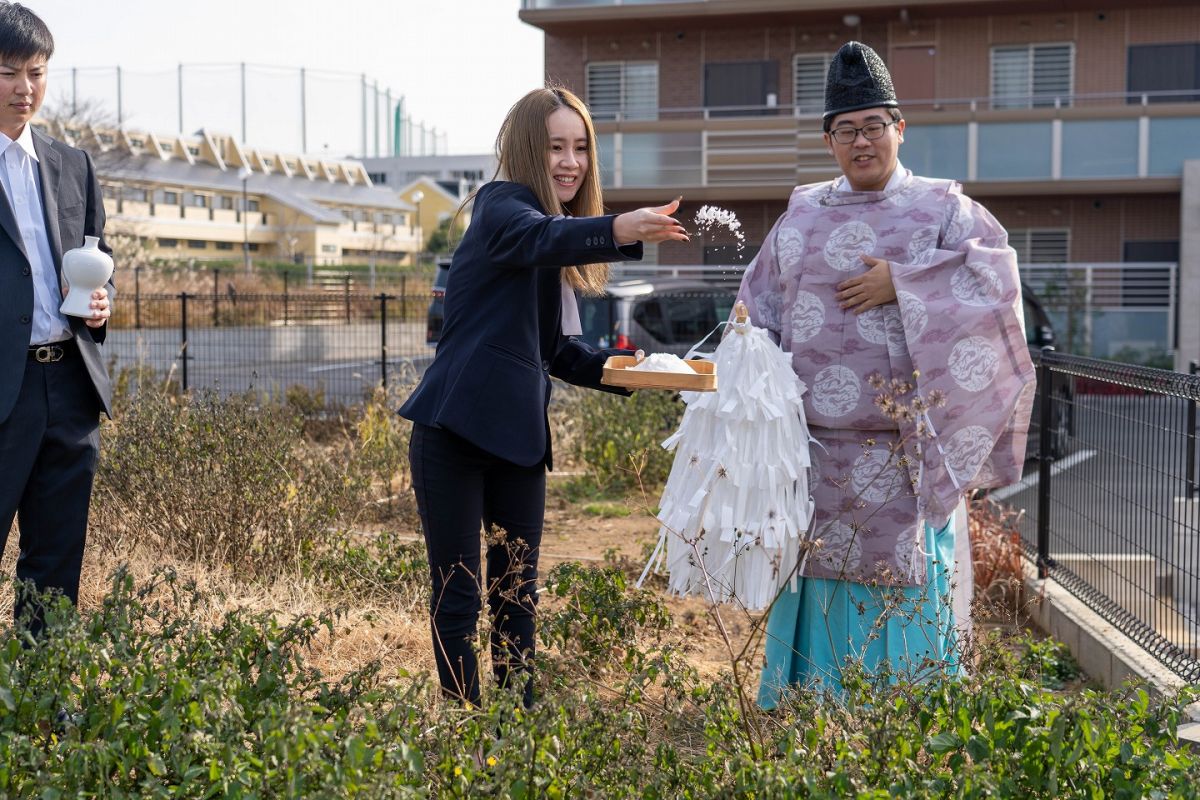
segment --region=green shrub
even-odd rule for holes
[[[1061,689],[1064,685],[1081,677],[1081,670],[1065,644],[1051,639],[1028,640],[1023,649],[1023,654],[1017,667],[1019,673],[1052,689]]]
[[[1145,691],[1057,693],[1024,675],[1030,664],[1052,657],[1046,649],[999,647],[995,659],[971,678],[910,683],[850,679],[846,694],[832,698],[799,691],[769,715],[746,703],[728,673],[702,678],[662,636],[670,621],[657,599],[628,589],[615,571],[568,565],[553,571],[548,582],[562,607],[543,615],[543,638],[559,650],[539,659],[545,693],[532,709],[522,709],[516,693],[492,692],[482,708],[430,704],[428,679],[402,674],[386,681],[372,662],[335,681],[306,665],[315,637],[335,636],[334,616],[303,617],[283,624],[272,615],[234,609],[210,624],[201,621],[214,604],[168,572],[139,587],[119,572],[101,606],[77,615],[61,600],[49,613],[50,633],[43,641],[0,635],[0,797],[365,797],[844,798],[1079,798],[1198,797],[1198,758],[1175,738],[1182,707],[1193,695],[1157,701]],[[73,712],[70,722],[55,722],[59,708]]]
[[[305,617],[283,625],[269,615],[233,610],[211,628],[197,621],[201,596],[167,572],[149,584],[136,587],[127,575],[117,574],[102,608],[78,618],[63,603],[52,616],[51,636],[38,643],[6,637],[0,643],[0,794],[7,797],[112,797],[116,798],[219,797],[423,797],[422,757],[412,723],[422,687],[382,694],[372,664],[334,683],[304,665],[303,655],[318,632],[333,629],[332,617]],[[55,721],[59,708],[72,712],[72,722]]]
[[[1115,692],[1066,690],[1080,675],[1059,642],[985,637],[971,677],[912,683],[850,669],[841,695],[796,691],[769,714],[752,704],[757,665],[731,644],[728,664],[701,672],[683,656],[695,644],[676,628],[659,594],[632,588],[623,567],[566,563],[549,571],[539,623],[538,704],[525,711],[516,695],[492,689],[479,709],[432,703],[428,676],[384,675],[374,661],[333,679],[309,665],[312,643],[336,635],[333,613],[288,620],[236,608],[207,623],[215,604],[168,572],[141,586],[119,572],[99,607],[78,613],[51,597],[49,636],[39,642],[12,630],[0,633],[0,797],[270,797],[941,798],[1200,797],[1200,762],[1176,737],[1183,706],[1194,694],[1156,700],[1138,686]],[[253,578],[293,566],[316,578],[335,601],[419,603],[429,584],[423,546],[392,533],[349,536],[330,527],[359,512],[368,485],[403,479],[406,429],[381,403],[364,413],[355,435],[327,447],[304,442],[296,415],[246,398],[184,397],[143,385],[117,422],[108,425],[95,506],[97,527],[108,545],[136,536],[192,558],[235,564]],[[680,408],[664,394],[644,393],[644,404],[603,397],[602,410],[633,410],[647,429],[674,430]],[[722,609],[726,623],[751,626],[759,621]]]
[[[311,570],[326,589],[341,598],[363,601],[401,602],[407,605],[415,605],[429,594],[429,569],[424,542],[406,541],[393,532],[386,531],[374,536],[341,534],[311,559]]]
[[[630,589],[622,572],[614,567],[585,567],[573,561],[554,566],[546,578],[545,591],[551,596],[565,599],[564,603],[551,613],[542,614],[539,623],[539,634],[544,644],[553,647],[583,663],[606,666],[613,657],[629,659],[636,645],[638,634],[644,631],[664,631],[671,625],[669,612],[655,593],[648,590]]]
[[[663,449],[660,444],[677,429],[685,407],[676,394],[648,390],[634,392],[630,398],[601,392],[582,392],[572,411],[578,418],[580,429],[578,440],[579,456],[585,464],[591,488],[601,492],[625,490],[639,486],[656,487],[667,480],[673,460],[673,453]]]
[[[585,514],[592,516],[596,516],[604,519],[629,517],[635,510],[627,505],[609,502],[592,502],[584,505],[581,510]]]

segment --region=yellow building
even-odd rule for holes
[[[373,186],[361,162],[338,160],[247,147],[230,136],[201,130],[192,136],[162,135],[113,129],[75,128],[46,120],[38,124],[52,136],[92,151],[105,196],[108,234],[134,235],[143,241],[153,259],[240,260],[245,242],[253,259],[332,265],[372,262],[413,263],[420,246],[422,228],[414,216],[415,208],[389,189]]]
[[[427,246],[429,237],[443,221],[454,217],[463,199],[447,190],[440,182],[429,176],[422,176],[412,181],[397,192],[401,201],[414,207],[417,227],[425,233],[421,241],[422,249]],[[469,209],[464,209],[458,221],[460,230],[465,229],[470,219]]]

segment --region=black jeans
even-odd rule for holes
[[[490,642],[493,670],[499,684],[506,687],[514,674],[524,676],[523,692],[526,706],[532,702],[532,683],[529,674],[535,649],[534,623],[536,603],[537,564],[545,506],[545,464],[524,468],[488,453],[447,430],[414,424],[409,453],[415,494],[427,547],[432,583],[431,612],[434,652],[441,686],[446,696],[477,704],[480,696],[477,658],[473,646],[481,600],[481,583],[484,579],[492,626]],[[481,522],[487,539],[487,574],[480,575],[480,538]]]

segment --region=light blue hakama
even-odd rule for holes
[[[891,668],[891,681],[963,674],[958,657],[956,622],[953,605],[956,528],[954,518],[938,531],[926,524],[925,537],[927,580],[924,587],[869,586],[853,582],[801,577],[795,590],[785,589],[771,610],[766,627],[765,662],[757,702],[765,709],[775,708],[786,688],[799,686],[842,692],[841,671],[849,664],[860,664],[868,675],[877,673],[885,663]]]

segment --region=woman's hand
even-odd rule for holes
[[[94,328],[102,327],[110,317],[111,313],[110,303],[106,287],[101,287],[92,292],[91,299],[89,306],[92,311],[92,317],[85,320],[85,324],[89,327]]]
[[[651,208],[644,208],[618,215],[613,221],[613,239],[620,246],[640,241],[644,243],[657,243],[669,240],[688,242],[689,238],[687,232],[679,222],[671,216],[678,209],[681,197],[663,206]]]
[[[847,280],[837,285],[838,292],[836,296],[843,310],[852,309],[856,314],[860,314],[874,307],[895,301],[897,296],[891,276],[889,261],[863,254],[860,259],[871,269],[861,275]]]

